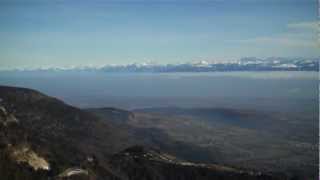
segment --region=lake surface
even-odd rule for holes
[[[278,109],[290,111],[302,110],[304,111],[317,112],[318,108],[318,88],[319,81],[318,72],[221,72],[199,73],[120,73],[114,74],[110,73],[94,72],[0,72],[0,84],[5,85],[26,87],[36,89],[49,95],[54,96],[63,100],[70,104],[82,107],[94,107],[111,106],[131,109],[144,107],[165,106],[193,106],[210,107],[217,106],[240,107],[265,109],[276,110]]]

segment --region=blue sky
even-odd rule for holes
[[[0,68],[9,68],[60,67],[86,65],[122,64],[127,63],[149,61],[163,63],[187,62],[201,59],[214,60],[222,60],[238,58],[247,56],[266,57],[270,56],[301,57],[315,57],[320,55],[317,43],[318,36],[317,27],[317,0],[147,0],[88,1],[74,0],[57,1],[33,0],[26,1],[20,0],[0,0]]]

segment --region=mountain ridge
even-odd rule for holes
[[[114,64],[110,64],[99,66],[84,66],[62,67],[52,67],[34,68],[1,70],[4,71],[38,71],[42,72],[53,71],[53,72],[57,71],[61,72],[66,71],[85,71],[110,72],[155,72],[159,73],[164,72],[203,72],[238,71],[319,71],[319,62],[320,58],[292,58],[272,57],[266,58],[246,57],[238,60],[226,61],[202,60],[190,62],[183,63],[169,64],[163,64],[143,62],[142,63]]]

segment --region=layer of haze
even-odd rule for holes
[[[36,89],[49,95],[54,96],[78,107],[115,107],[129,109],[145,107],[173,106],[184,107],[228,107],[257,109],[278,111],[299,112],[301,111],[314,113],[318,111],[318,72],[227,72],[205,73],[174,73],[152,74],[147,73],[133,74],[90,73],[30,73],[16,72],[8,73],[0,72],[0,84],[5,85],[25,87]]]

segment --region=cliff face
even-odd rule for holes
[[[129,147],[139,142],[138,140],[130,139],[130,134],[124,129],[119,129],[102,121],[89,113],[68,105],[59,100],[29,89],[0,86],[0,176],[2,180],[29,179],[122,179],[140,180],[145,179],[151,180],[155,179],[159,180],[163,179],[167,180],[192,179],[275,179],[275,177],[254,173],[243,172],[235,169],[216,165],[195,164],[178,160],[174,157],[162,152],[138,146]],[[128,112],[122,116],[129,116]]]

